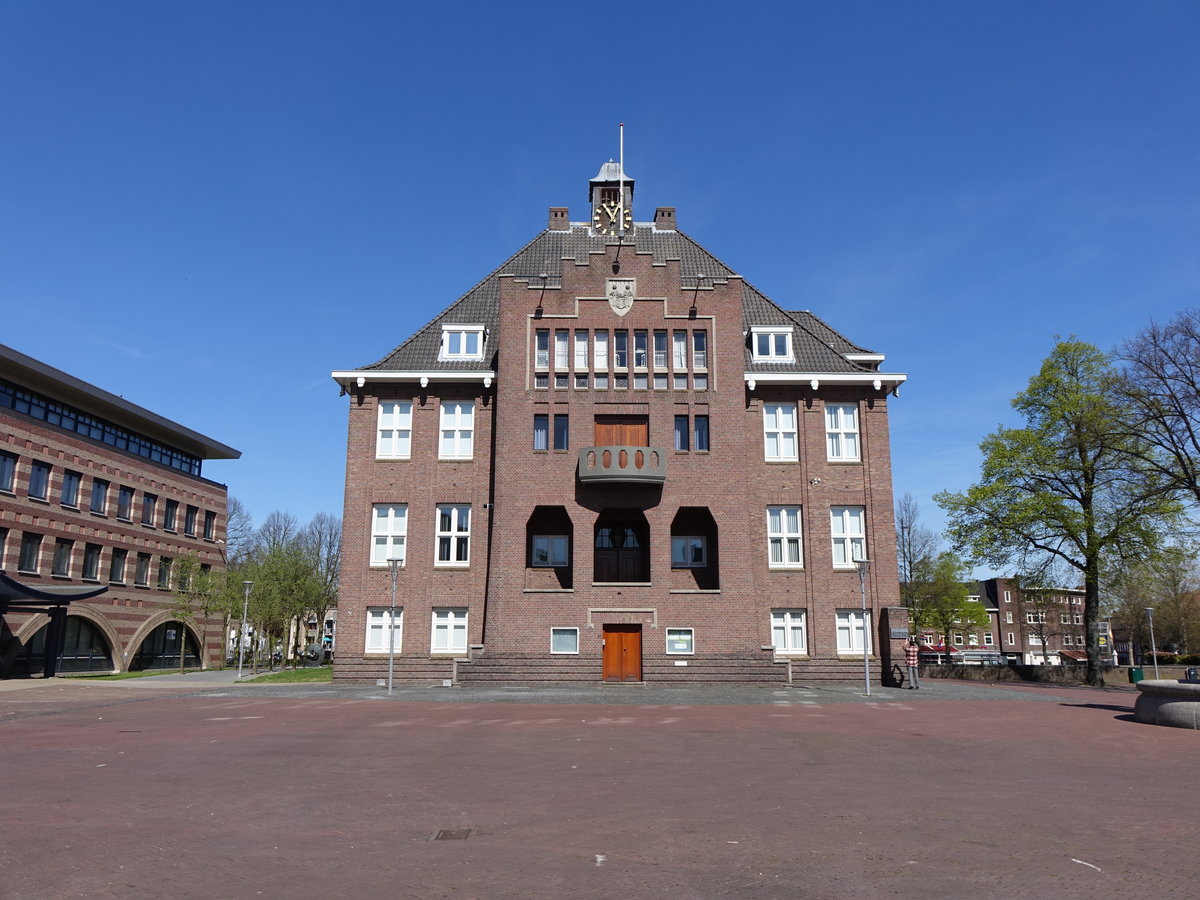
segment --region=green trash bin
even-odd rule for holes
[[[1141,667],[1131,667],[1129,671],[1129,677],[1130,683],[1136,684],[1144,679],[1144,669]]]

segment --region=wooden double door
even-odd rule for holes
[[[641,625],[630,624],[603,625],[602,679],[606,682],[640,682],[642,678],[642,670]]]

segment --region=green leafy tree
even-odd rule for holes
[[[1090,344],[1073,339],[1059,341],[1025,390],[1014,399],[1013,406],[1026,422],[1025,428],[1000,428],[980,444],[984,457],[980,482],[962,493],[942,492],[935,499],[948,512],[948,533],[955,547],[968,549],[974,557],[1003,568],[1013,559],[1045,557],[1077,570],[1084,587],[1088,684],[1102,685],[1098,631],[1101,576],[1107,557],[1132,557],[1153,553],[1163,535],[1176,524],[1182,511],[1161,471],[1144,460],[1154,452],[1145,440],[1125,427],[1130,412],[1117,387],[1118,375],[1106,355]]]
[[[982,604],[969,599],[967,581],[969,574],[964,564],[952,553],[944,552],[922,567],[911,587],[911,613],[914,625],[919,630],[931,630],[941,635],[943,644],[946,648],[949,663],[954,632],[967,633],[990,625],[990,617]]]

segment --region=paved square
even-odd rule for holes
[[[233,685],[203,689],[62,680],[0,691],[0,740],[4,749],[0,898],[617,897],[735,898],[1189,897],[1200,893],[1200,863],[1194,830],[1200,733],[1136,724],[1129,690],[987,687],[935,682],[920,692],[877,689],[869,701],[851,688],[640,690],[570,692],[403,691],[389,702],[379,690]]]

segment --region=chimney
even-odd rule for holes
[[[655,212],[654,225],[656,230],[667,231],[672,231],[676,230],[676,212],[674,207],[658,207]]]
[[[549,207],[549,213],[548,230],[555,231],[566,231],[570,230],[568,211],[568,207]]]

